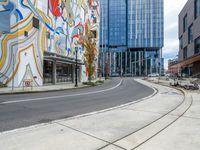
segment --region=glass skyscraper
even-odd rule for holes
[[[129,75],[133,75],[140,76],[149,74],[154,73],[163,73],[164,68],[164,64],[162,56],[162,48],[164,44],[164,13],[163,0],[101,0],[101,21],[100,44],[100,65],[103,75],[108,74],[112,76]]]

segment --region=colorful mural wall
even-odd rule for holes
[[[44,52],[46,51],[59,54],[71,58],[75,58],[75,47],[78,47],[78,58],[84,60],[83,53],[84,55],[84,50],[78,41],[80,32],[84,34],[86,26],[90,21],[90,28],[97,31],[97,47],[98,45],[99,19],[99,0],[8,0],[1,4],[0,5],[0,19],[3,18],[8,21],[4,23],[0,22],[0,81],[9,86],[13,83],[13,80],[16,87],[23,85],[23,81],[29,79],[33,81],[34,86],[39,86],[43,85],[43,68]],[[82,80],[87,79],[87,69],[82,65]],[[4,14],[5,12],[9,13],[8,17]],[[11,31],[2,31],[4,30],[8,30],[8,25],[10,30]]]

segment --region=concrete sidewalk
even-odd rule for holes
[[[7,94],[13,94],[26,93],[30,93],[45,92],[65,90],[72,89],[91,87],[88,85],[84,85],[83,83],[79,82],[78,85],[78,87],[75,87],[75,83],[62,83],[54,85],[51,84],[37,87],[16,87],[13,89],[10,87],[6,87],[0,88],[0,95]],[[101,79],[94,80],[91,82],[101,81],[99,80],[104,81],[106,80],[103,78]]]
[[[184,116],[180,118],[177,122],[165,130],[146,144],[141,146],[138,150],[156,150],[154,149],[163,150],[198,150],[200,147],[200,131],[199,133],[200,127],[200,96],[199,94],[191,93],[193,94],[188,94],[193,97],[193,103],[192,107],[188,110]]]
[[[0,95],[3,94],[10,94],[25,93],[43,92],[51,91],[55,91],[64,90],[71,89],[82,88],[89,87],[88,85],[84,85],[81,83],[79,83],[78,87],[75,87],[74,83],[65,83],[61,84],[53,85],[48,85],[37,87],[28,87],[22,88],[24,87],[18,88],[20,87],[14,88],[14,90],[11,89],[13,88],[8,87],[2,88],[0,88]]]
[[[58,120],[53,122],[15,130],[2,133],[0,133],[0,148],[4,150],[80,150],[94,150],[98,149],[107,150],[138,149],[145,150],[189,150],[199,150],[200,144],[200,96],[196,93],[186,93],[186,99],[184,99],[182,92],[172,88],[163,86],[138,79],[136,80],[148,86],[158,88],[158,93],[143,99],[124,105],[115,108],[74,117],[68,119]],[[179,118],[182,113],[184,115]],[[175,123],[172,122],[177,119]],[[169,127],[168,125],[172,123]]]

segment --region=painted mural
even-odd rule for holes
[[[75,47],[78,47],[78,58],[83,60],[84,49],[82,47],[79,43],[79,35],[84,34],[85,28],[89,26],[86,25],[90,22],[90,29],[93,30],[99,31],[99,22],[93,20],[99,20],[99,0],[7,0],[0,4],[0,18],[1,20],[0,25],[0,81],[9,86],[14,82],[14,86],[22,86],[24,80],[29,79],[33,80],[34,87],[43,85],[43,67],[44,51],[51,52],[66,56],[70,58],[75,58]],[[83,80],[87,78],[87,70],[83,65],[82,70],[82,78]],[[33,18],[39,19],[39,26],[35,27],[33,24]],[[98,36],[97,38],[97,46],[98,44]]]

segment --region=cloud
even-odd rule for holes
[[[177,28],[178,26],[177,22],[173,22],[170,24],[166,25],[165,32],[170,31]]]
[[[165,13],[164,17],[165,25],[164,23],[165,30],[164,28],[165,36],[165,40],[164,44],[163,53],[165,60],[165,68],[169,67],[168,66],[168,60],[171,59],[175,58],[178,53],[179,48],[178,31],[178,16],[180,12],[184,6],[186,4],[187,0],[164,0],[164,11]]]

